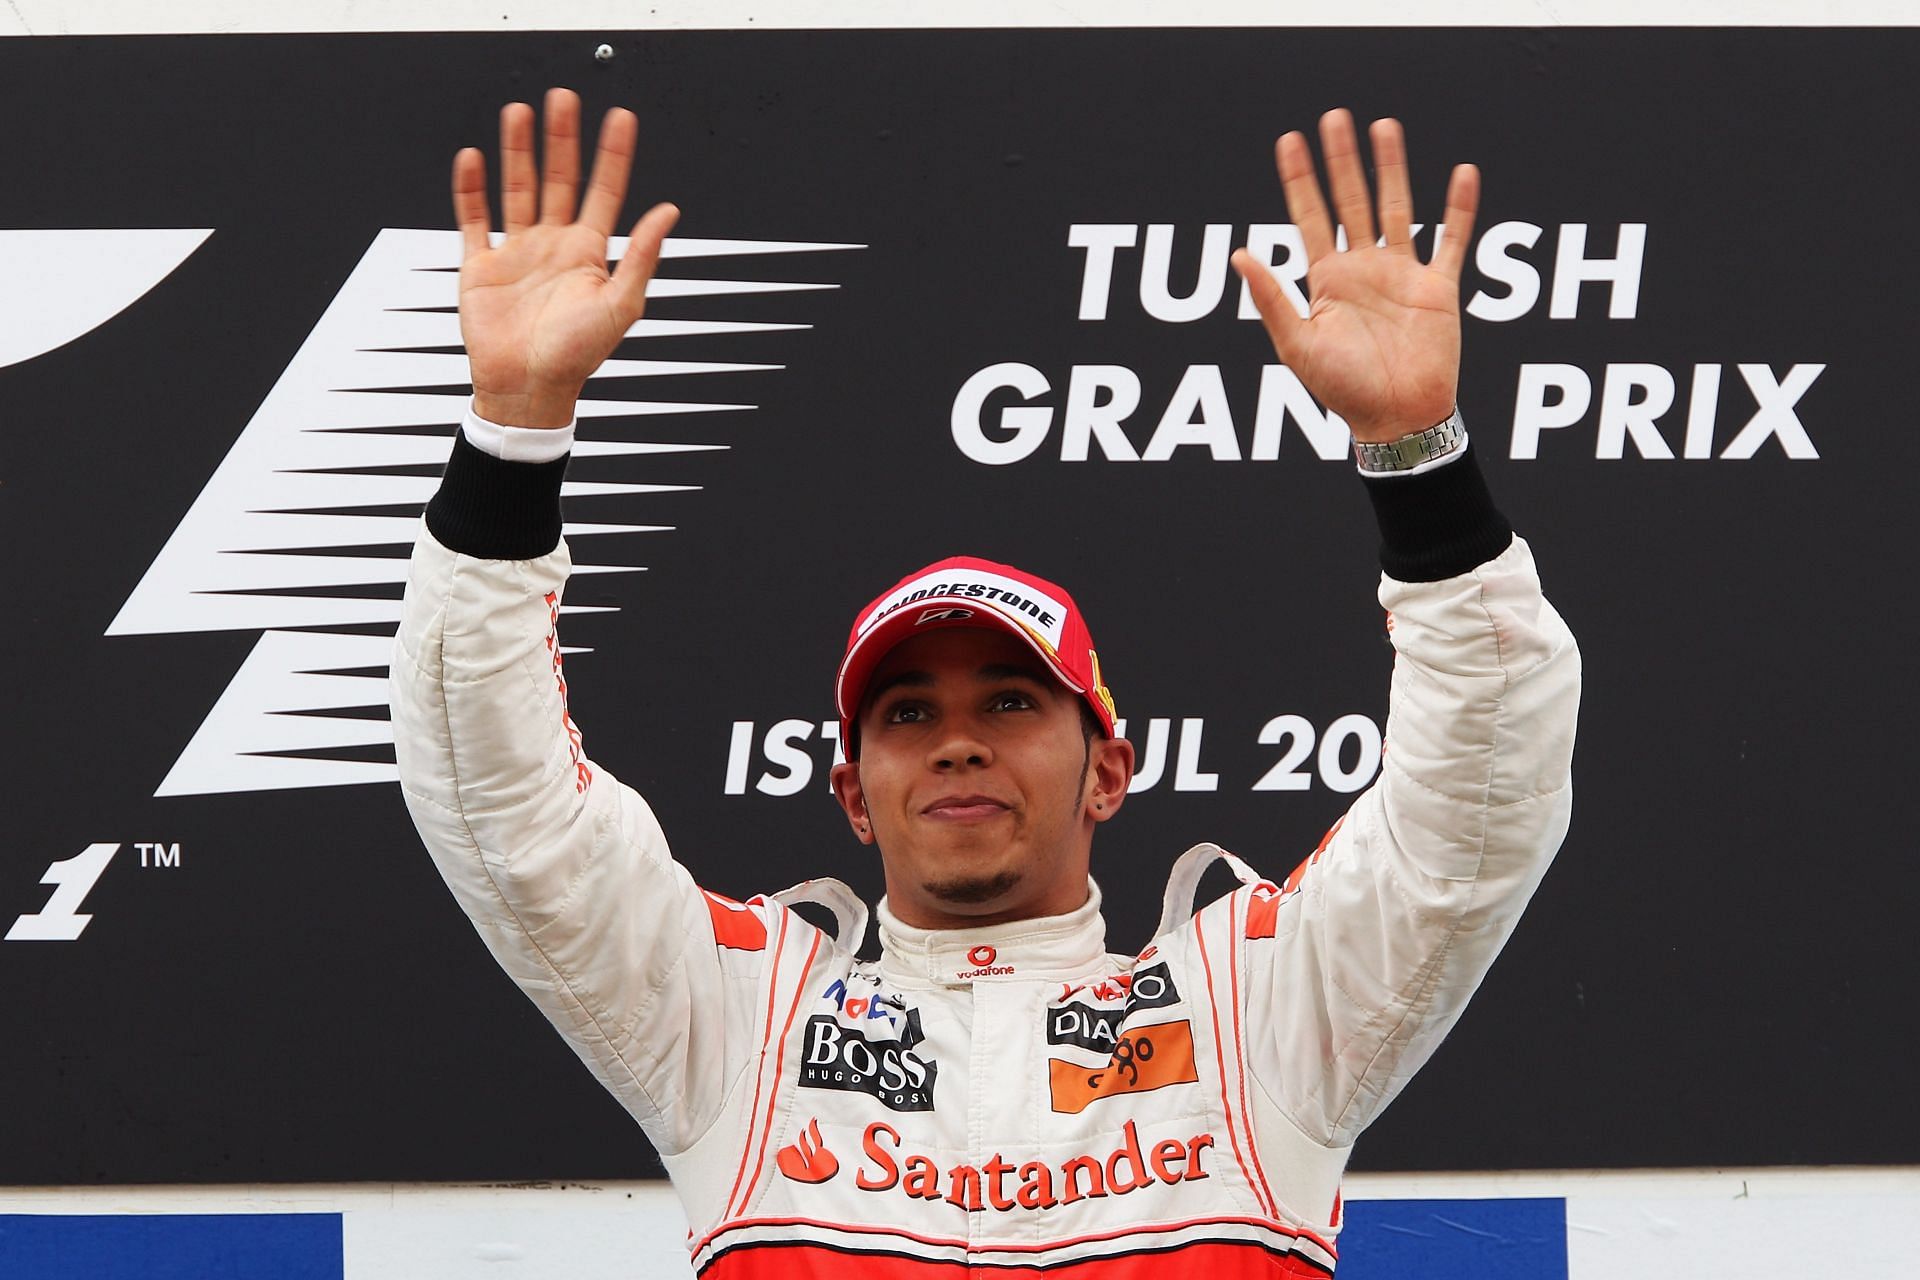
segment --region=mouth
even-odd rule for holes
[[[991,820],[1010,812],[1012,808],[1004,802],[989,796],[974,794],[942,796],[922,809],[921,815],[938,821],[957,822],[978,822]]]

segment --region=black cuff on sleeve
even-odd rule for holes
[[[1436,581],[1468,572],[1503,552],[1512,541],[1513,530],[1506,518],[1494,505],[1470,443],[1460,458],[1415,476],[1361,477],[1373,506],[1382,539],[1380,559],[1386,575],[1403,582]]]
[[[559,495],[568,457],[542,463],[503,461],[472,445],[459,430],[440,487],[425,509],[426,526],[440,543],[455,552],[485,559],[532,559],[552,552],[559,545],[562,525]]]

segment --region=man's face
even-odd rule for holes
[[[1077,695],[1061,685],[1027,645],[998,629],[944,628],[903,641],[875,669],[858,716],[860,760],[835,767],[833,787],[858,836],[880,846],[891,908],[905,923],[928,928],[966,927],[1068,912],[1083,904],[1093,826],[1117,810],[1131,772],[1132,746],[1122,741],[1086,738]]]

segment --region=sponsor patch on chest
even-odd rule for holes
[[[872,1030],[898,1033],[870,1039],[865,1030],[845,1026],[837,1014],[810,1015],[806,1025],[799,1081],[799,1087],[866,1093],[894,1112],[932,1111],[938,1064],[916,1050],[924,1038],[917,1009],[907,1009],[879,1021]]]
[[[1165,963],[1127,975],[1121,975],[1084,988],[1069,988],[1069,995],[1083,991],[1095,1000],[1124,1000],[1116,1007],[1102,1008],[1082,1000],[1069,1000],[1046,1008],[1046,1042],[1051,1045],[1072,1045],[1107,1055],[1116,1050],[1122,1025],[1136,1011],[1157,1009],[1179,1003],[1181,998]]]
[[[1153,1141],[1141,1137],[1135,1120],[1127,1119],[1109,1145],[1057,1160],[1026,1159],[996,1151],[984,1161],[942,1164],[929,1155],[913,1151],[899,1131],[883,1121],[871,1122],[863,1131],[857,1163],[847,1154],[853,1166],[853,1186],[862,1192],[892,1194],[923,1201],[941,1200],[971,1213],[1043,1210],[1122,1195],[1155,1186],[1202,1180],[1212,1176],[1203,1163],[1215,1141],[1205,1132]],[[807,1186],[833,1181],[843,1168],[842,1158],[827,1147],[816,1118],[801,1129],[793,1143],[777,1152],[777,1166],[787,1179]]]
[[[1058,1058],[1048,1059],[1049,1085],[1052,1111],[1064,1114],[1079,1114],[1101,1098],[1145,1092],[1198,1080],[1190,1022],[1184,1020],[1122,1030],[1107,1062],[1097,1067]]]
[[[1058,1001],[1044,1009],[1046,1044],[1096,1053],[1106,1061],[1094,1063],[1053,1056],[1047,1060],[1050,1109],[1059,1114],[1079,1114],[1101,1098],[1144,1092],[1198,1080],[1190,1022],[1159,1013],[1160,1020],[1142,1027],[1140,1014],[1168,1010],[1182,1001],[1166,962],[1096,982],[1063,987]]]

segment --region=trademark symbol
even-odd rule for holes
[[[5,934],[3,941],[77,941],[93,917],[79,909],[122,846],[118,843],[99,842],[68,858],[50,863],[39,882],[54,887],[40,911],[19,915]],[[180,842],[134,842],[143,868],[179,869],[183,863]]]
[[[165,868],[178,869],[181,865],[181,851],[179,842],[168,843],[162,842],[135,842],[134,847],[139,851],[141,867]]]

